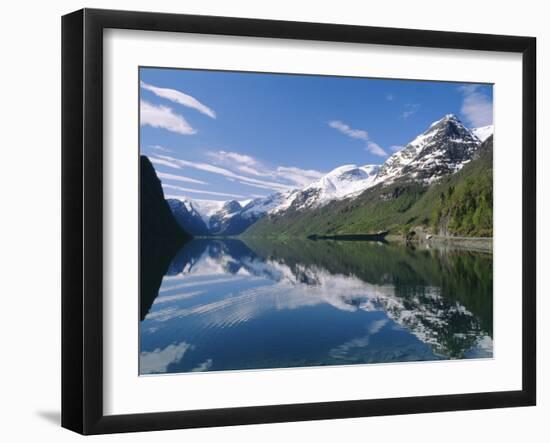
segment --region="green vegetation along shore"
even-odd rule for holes
[[[395,182],[390,185],[379,185],[369,189],[356,198],[330,202],[326,206],[306,211],[288,211],[282,216],[276,214],[267,216],[256,223],[241,235],[245,238],[256,237],[289,238],[319,235],[364,234],[387,230],[393,235],[405,235],[419,227],[429,234],[444,237],[492,237],[493,213],[493,138],[489,137],[480,148],[477,156],[457,173],[449,176],[432,185],[425,185],[413,182]]]

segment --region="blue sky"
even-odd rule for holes
[[[400,80],[209,71],[151,68],[140,68],[140,151],[152,160],[167,196],[205,200],[244,200],[306,185],[333,169],[344,164],[380,164],[426,129],[431,123],[449,113],[455,113],[471,128],[492,124],[493,86],[486,85]]]

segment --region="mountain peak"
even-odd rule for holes
[[[451,123],[453,123],[457,125],[464,126],[462,122],[455,114],[451,113],[449,113],[444,116],[438,120],[432,122],[428,128],[424,133],[432,131],[434,127],[439,127],[447,125]]]
[[[242,232],[266,214],[279,216],[287,211],[300,211],[324,206],[336,200],[353,199],[369,188],[378,185],[384,186],[399,181],[411,181],[429,184],[446,175],[453,174],[474,158],[481,144],[482,137],[474,132],[487,128],[468,129],[455,114],[450,113],[435,121],[421,134],[409,143],[405,147],[388,158],[382,165],[370,164],[359,166],[355,164],[345,164],[332,170],[317,180],[303,188],[274,193],[268,196],[242,201],[231,200],[210,205],[202,202],[198,204],[185,201],[188,212],[194,216],[196,212],[202,217],[211,234],[222,235],[235,235]]]
[[[321,187],[328,181],[334,182],[337,181],[355,181],[368,179],[370,176],[375,175],[380,167],[380,165],[366,164],[368,165],[358,166],[354,164],[346,164],[348,165],[343,165],[334,169],[316,181],[310,184],[307,188],[316,188]]]
[[[358,168],[357,165],[353,164],[347,164],[338,167],[332,170],[323,177],[336,177]]]
[[[292,200],[292,205],[295,209],[299,209],[322,206],[333,200],[347,198],[363,191],[372,185],[375,179],[380,165],[366,165],[360,167],[354,164],[347,164],[334,169],[296,194],[291,196]]]
[[[399,178],[406,178],[428,183],[442,176],[456,172],[466,163],[472,159],[474,152],[480,147],[480,140],[470,129],[466,128],[457,116],[453,114],[446,114],[444,117],[432,123],[427,130],[413,140],[403,149],[399,151],[386,160],[378,175],[377,182],[387,181],[392,182]]]
[[[376,175],[381,167],[383,165],[377,164],[367,164],[360,167],[360,168],[368,174],[371,175]]]
[[[224,211],[228,213],[233,213],[241,210],[242,208],[241,204],[238,201],[234,200],[229,200],[223,204],[222,211]]]
[[[451,113],[447,114],[443,117],[443,120],[453,120],[460,121],[460,120],[455,114]]]

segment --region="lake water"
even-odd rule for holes
[[[379,363],[492,357],[493,345],[492,254],[476,252],[434,249],[413,249],[398,245],[367,242],[350,242],[295,240],[283,242],[195,239],[186,244],[173,258],[168,267],[142,266],[141,272],[154,283],[141,295],[140,350],[140,373],[144,374]]]

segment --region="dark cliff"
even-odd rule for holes
[[[178,225],[165,199],[161,184],[151,163],[146,156],[140,156],[140,318],[144,318],[157,295],[163,278],[176,252],[192,237]]]

